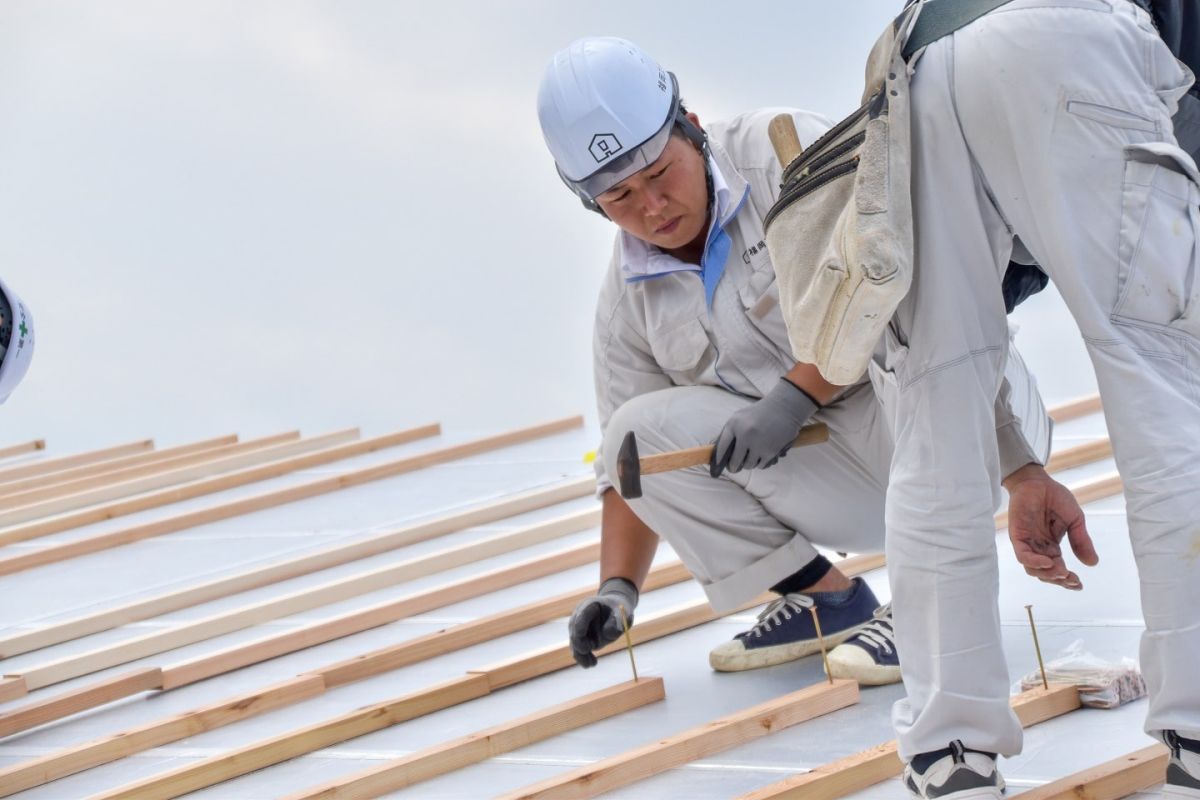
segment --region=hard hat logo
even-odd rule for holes
[[[608,133],[597,134],[593,137],[589,146],[589,150],[596,163],[602,163],[618,153],[622,152],[623,148],[620,142],[614,134]]]

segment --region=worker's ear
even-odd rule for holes
[[[687,119],[699,128],[700,127],[700,119],[695,112],[688,112],[684,115]]]

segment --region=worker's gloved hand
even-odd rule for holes
[[[638,589],[627,579],[618,577],[605,580],[601,585],[597,595],[583,600],[575,609],[569,621],[570,645],[574,659],[582,667],[589,668],[598,664],[594,652],[620,638],[624,632],[620,609],[624,609],[626,623],[632,625],[633,611],[637,604],[639,595]]]
[[[745,469],[763,468],[773,466],[791,447],[803,426],[820,407],[808,394],[783,377],[779,384],[758,401],[735,412],[728,420],[715,442],[710,462],[710,474],[715,478],[727,470],[732,473]]]

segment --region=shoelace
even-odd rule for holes
[[[756,637],[761,637],[764,632],[769,632],[775,626],[786,620],[791,619],[793,612],[800,613],[814,606],[814,601],[807,595],[796,593],[790,593],[777,598],[767,605],[757,617],[757,621],[751,631]]]
[[[891,618],[891,603],[889,602],[875,611],[872,621],[868,623],[856,634],[856,638],[860,638],[885,654],[895,652],[895,636]]]

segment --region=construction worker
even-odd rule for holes
[[[889,412],[896,448],[886,503],[887,551],[895,624],[907,695],[893,712],[908,791],[916,798],[1000,798],[1003,788],[995,757],[1020,752],[1022,728],[1012,711],[996,604],[998,575],[992,513],[1002,482],[1010,494],[1010,535],[1016,556],[1031,576],[1072,589],[1082,588],[1079,577],[1063,560],[1062,538],[1086,566],[1098,561],[1077,501],[1035,462],[1007,475],[996,446],[994,400],[1011,351],[1000,282],[1014,248],[1030,254],[1055,283],[1083,336],[1097,377],[1124,491],[1146,625],[1140,656],[1150,695],[1146,729],[1172,748],[1164,797],[1200,799],[1200,533],[1200,383],[1200,173],[1173,135],[1172,116],[1194,77],[1161,40],[1153,17],[1132,0],[1013,0],[928,45],[910,61],[913,213],[916,257],[913,285],[885,332],[886,354],[869,369],[875,383],[897,387]],[[1196,4],[1175,1],[1151,4],[1186,29],[1198,26]]]
[[[5,402],[27,371],[34,350],[33,320],[26,306],[4,282],[0,279],[0,403]]]
[[[861,579],[848,577],[817,551],[869,552],[882,550],[885,486],[893,449],[883,412],[869,383],[835,388],[790,355],[770,258],[763,241],[763,216],[777,197],[781,174],[765,128],[778,109],[755,112],[706,126],[681,104],[676,78],[629,41],[592,37],[575,42],[552,58],[540,87],[538,109],[542,131],[561,178],[587,208],[612,220],[619,229],[597,310],[594,346],[596,392],[603,442],[596,465],[603,510],[600,591],[577,607],[569,623],[572,650],[581,666],[595,665],[594,651],[622,634],[621,614],[631,618],[660,536],[666,538],[704,589],[713,608],[725,613],[769,588],[778,595],[751,629],[712,650],[709,663],[717,670],[736,671],[784,663],[819,650],[810,607],[817,607],[825,639],[839,646],[829,655],[833,674],[876,685],[900,679],[889,614]],[[612,487],[620,440],[633,430],[643,454],[715,443],[711,466],[656,475],[643,482],[643,497],[626,502]],[[1023,453],[1048,451],[1048,423],[1040,398],[1019,359],[1013,358],[1010,374],[1018,415],[993,434]],[[823,421],[831,431],[828,443],[786,452],[802,425]],[[802,141],[813,142],[829,125],[813,113],[793,111]]]

